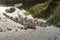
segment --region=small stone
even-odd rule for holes
[[[23,29],[23,27],[20,28]]]
[[[11,28],[7,28],[8,32],[9,31],[13,30]]]

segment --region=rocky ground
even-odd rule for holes
[[[42,27],[37,27],[37,29],[32,29],[24,30],[17,27],[23,27],[19,24],[14,22],[9,19],[7,21],[5,18],[5,22],[3,19],[3,22],[0,22],[0,27],[1,25],[0,29],[1,27],[3,31],[1,32],[0,33],[0,40],[60,40],[60,29],[52,26]]]
[[[21,27],[25,27],[24,26],[11,20],[12,19],[7,18],[1,14],[0,15],[0,40],[60,40],[60,29],[53,26],[40,27],[39,26],[35,27],[38,29],[26,29],[28,30],[21,29]],[[3,13],[1,10],[0,12]],[[16,13],[17,13],[17,12],[16,11]]]

